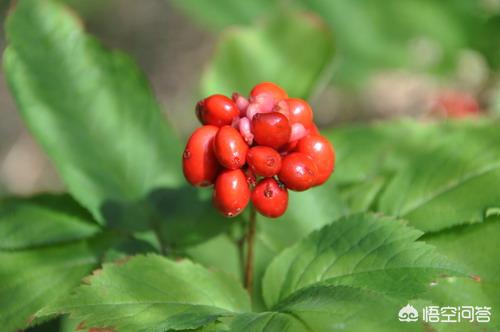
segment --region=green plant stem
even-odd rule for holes
[[[252,206],[250,209],[250,213],[248,223],[248,227],[246,235],[247,245],[247,252],[244,273],[244,285],[251,297],[253,289],[253,274],[254,252],[254,248],[256,225],[256,211]]]

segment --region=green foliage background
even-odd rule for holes
[[[420,309],[424,305],[476,305],[493,307],[493,314],[487,330],[499,330],[500,322],[494,310],[500,307],[499,247],[500,225],[500,121],[492,116],[460,121],[422,122],[403,120],[323,129],[337,150],[337,169],[329,183],[304,193],[291,193],[289,211],[276,221],[259,218],[256,247],[256,286],[251,300],[242,287],[235,239],[245,216],[234,220],[223,219],[212,210],[208,192],[185,187],[180,170],[181,140],[174,134],[173,124],[164,119],[147,81],[132,59],[120,52],[107,50],[84,31],[81,21],[58,0],[19,0],[6,22],[8,45],[2,62],[13,97],[27,126],[53,162],[67,187],[68,194],[2,199],[0,203],[0,322],[5,330],[50,328],[44,323],[64,314],[60,331],[74,330],[76,326],[112,328],[118,331],[412,331],[483,330],[486,324],[430,325],[397,322],[397,311],[408,302]],[[195,1],[175,1],[185,12],[221,33],[218,46],[199,85],[202,93],[247,91],[260,80],[276,81],[293,95],[309,99],[330,83],[357,88],[377,69],[407,67],[446,76],[455,66],[457,50],[466,47],[484,53],[492,69],[497,67],[499,51],[483,41],[495,37],[497,17],[473,2],[451,1],[294,1],[286,9],[281,1]],[[443,44],[442,60],[424,67],[414,61],[405,41],[420,33]],[[384,21],[383,13],[391,13],[394,21]]]

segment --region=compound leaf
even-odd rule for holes
[[[107,264],[91,278],[89,284],[80,286],[73,294],[43,309],[38,316],[52,315],[59,313],[70,313],[73,318],[84,321],[87,327],[106,327],[121,331],[157,331],[194,329],[215,321],[222,317],[249,310],[249,299],[242,287],[234,280],[218,272],[212,272],[187,260],[174,262],[159,255],[135,256],[123,265]]]
[[[460,273],[445,257],[438,254],[433,247],[421,242],[414,242],[423,234],[419,231],[406,227],[400,220],[369,214],[355,214],[338,220],[309,235],[301,241],[276,257],[268,268],[264,277],[263,286],[264,299],[268,307],[272,307],[301,289],[315,284],[346,285],[375,290],[389,295],[406,299],[411,298],[425,291],[431,281],[441,275]]]

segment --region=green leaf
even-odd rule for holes
[[[377,175],[379,176],[374,176],[362,182],[357,183],[343,187],[341,193],[342,198],[350,208],[351,208],[352,212],[361,212],[370,210],[376,202],[378,196],[384,187],[386,183],[386,178],[381,175]]]
[[[486,212],[499,206],[500,195],[496,189],[499,180],[498,171],[500,152],[496,143],[500,138],[498,130],[498,120],[484,118],[471,121],[455,121],[431,123],[424,123],[408,121],[396,121],[378,124],[340,128],[326,134],[335,146],[337,154],[336,170],[332,180],[338,184],[342,196],[353,211],[365,209],[402,217],[409,220],[412,225],[424,231],[436,231],[462,223],[482,221]]]
[[[500,140],[500,132],[498,128],[498,122],[479,122],[458,125],[444,125],[439,128],[442,135],[447,135],[438,141],[432,149],[424,150],[409,159],[407,164],[399,170],[387,187],[380,198],[379,210],[391,215],[404,217],[410,221],[412,225],[426,232],[435,231],[462,223],[483,221],[487,210],[500,207],[500,150],[497,145]]]
[[[425,241],[437,247],[439,251],[455,261],[463,264],[469,268],[473,274],[479,276],[481,280],[494,281],[500,282],[500,267],[496,262],[499,251],[497,243],[500,236],[500,217],[497,216],[488,218],[485,222],[475,224],[458,226],[441,232],[428,234],[424,237]]]
[[[401,302],[376,292],[344,286],[320,285],[306,288],[296,293],[280,304],[270,312],[241,314],[232,321],[231,331],[259,332],[268,331],[299,332],[328,331],[403,331],[422,331],[421,326],[416,324],[410,324],[404,325],[397,320],[397,314],[401,306]]]
[[[425,124],[413,121],[390,121],[370,125],[364,124],[337,128],[324,132],[335,147],[336,155],[336,163],[335,172],[332,177],[335,182],[342,186],[350,185],[354,183],[369,182],[380,176],[385,178],[405,167],[411,157],[432,148],[438,140],[435,133],[440,129],[438,124]]]
[[[242,270],[241,272],[242,263],[240,259],[237,247],[231,238],[227,234],[222,234],[198,245],[190,247],[186,249],[187,256],[190,257],[198,263],[211,268],[215,268],[232,276],[238,280],[242,279]]]
[[[455,274],[459,271],[443,257],[436,253],[433,247],[421,242],[413,242],[423,234],[419,231],[406,227],[400,220],[369,214],[357,214],[342,218],[309,235],[305,239],[278,255],[267,269],[263,283],[263,292],[265,301],[268,307],[272,307],[298,290],[315,284],[346,285],[372,289],[389,295],[407,299],[425,291],[430,281],[443,274]]]
[[[158,219],[157,228],[163,242],[169,246],[174,247],[180,247],[187,246],[199,243],[220,233],[229,227],[232,224],[216,210],[212,203],[211,190],[202,190],[188,186],[184,186],[177,189],[164,189],[154,191],[148,198],[154,208],[155,214],[153,217]]]
[[[499,283],[495,284],[488,281],[479,281],[469,278],[461,278],[452,277],[442,279],[421,296],[431,301],[429,305],[448,306],[456,307],[461,306],[488,307],[492,308],[491,322],[486,324],[472,323],[466,320],[460,324],[456,323],[452,324],[434,324],[438,331],[449,331],[444,325],[451,325],[451,331],[482,331],[486,328],[490,331],[497,331],[500,327],[500,322],[497,318],[494,311],[500,304],[500,300]],[[496,329],[492,329],[495,325]],[[442,330],[438,327],[444,328]]]
[[[32,133],[51,158],[72,195],[94,215],[100,222],[104,222],[103,211],[142,199],[153,190],[177,185],[181,182],[180,161],[181,149],[172,131],[167,125],[143,75],[129,58],[121,53],[107,51],[95,40],[84,33],[81,22],[66,7],[55,1],[19,0],[7,21],[6,30],[9,45],[4,55],[4,67],[9,85],[24,120]]]
[[[214,57],[202,80],[202,91],[204,95],[216,93],[230,94],[235,91],[245,94],[249,92],[254,85],[263,81],[272,81],[283,87],[291,96],[306,98],[311,95],[322,76],[328,74],[334,51],[334,47],[331,34],[316,16],[310,15],[289,14],[276,17],[265,24],[252,28],[232,28],[224,33],[221,37]]]
[[[6,198],[0,202],[0,249],[5,250],[23,249],[36,246],[52,245],[58,243],[82,239],[94,235],[100,231],[100,227],[92,221],[92,217],[81,207],[67,195],[41,195],[29,199],[15,198]]]
[[[62,296],[66,295],[69,291],[80,283],[81,278],[91,272],[97,265],[102,251],[94,242],[80,241],[57,246],[53,246],[12,252],[0,252],[0,323],[3,331],[12,331],[26,327],[35,318],[34,314],[44,306]]]
[[[110,327],[119,331],[137,331],[194,329],[215,321],[220,317],[249,310],[249,300],[247,295],[238,283],[221,273],[209,271],[198,265],[186,260],[175,262],[160,256],[150,255],[135,257],[123,265],[105,264],[102,270],[91,278],[89,285],[82,285],[71,295],[39,311],[39,316],[51,315],[61,313],[69,313],[75,318],[85,322],[87,327]]]
[[[425,240],[438,248],[440,252],[446,255],[452,260],[466,266],[474,276],[475,281],[469,280],[452,279],[438,285],[438,289],[429,295],[435,298],[443,298],[458,305],[489,305],[493,308],[500,307],[500,268],[498,264],[498,239],[500,235],[500,216],[493,216],[483,222],[470,225],[462,225],[440,232],[426,235]],[[493,321],[500,329],[500,321],[493,314]]]

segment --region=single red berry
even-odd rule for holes
[[[274,102],[277,102],[288,97],[287,93],[280,87],[277,85],[273,83],[269,82],[265,82],[258,84],[251,90],[250,95],[252,98],[256,98],[258,96],[262,94],[267,94],[272,95],[273,99],[274,97]]]
[[[291,134],[291,127],[289,122],[283,114],[276,112],[272,112],[268,113],[259,113],[254,116],[252,120],[252,131],[254,135],[254,139],[258,144],[271,147],[277,150],[288,142]]]
[[[309,189],[316,183],[317,173],[318,172],[317,167],[311,157],[303,153],[298,152],[294,152],[284,157],[282,161],[282,167],[279,173],[279,178],[289,189],[297,191],[303,191]]]
[[[240,168],[245,164],[247,155],[248,147],[243,138],[238,130],[230,126],[222,126],[219,130],[214,140],[214,151],[217,159],[222,166],[229,169],[236,169]]]
[[[198,118],[204,125],[213,125],[219,127],[226,125],[231,125],[235,119],[239,117],[240,111],[232,99],[220,94],[214,94],[197,103],[196,112]]]
[[[228,217],[234,217],[241,213],[247,205],[250,199],[250,194],[251,194],[249,186],[247,182],[247,178],[241,169],[237,169],[235,170],[225,170],[220,173],[216,179],[213,197],[213,202],[216,208],[224,215]]]
[[[186,179],[189,183],[195,186],[208,186],[214,183],[219,167],[213,148],[213,141],[219,129],[218,127],[207,125],[195,130],[189,139],[183,154],[183,172]]]
[[[320,132],[317,126],[313,123],[308,127],[306,127],[306,128],[308,132],[308,134],[315,135],[320,135]]]
[[[311,108],[308,103],[304,100],[297,98],[290,98],[285,100],[287,102],[290,116],[290,122],[293,124],[297,123],[301,123],[306,129],[313,124],[313,112]]]
[[[279,185],[277,181],[273,178],[263,178],[256,186],[251,195],[252,202],[257,211],[263,215],[272,218],[277,218],[284,214],[287,208],[288,202],[288,193],[287,189]]]
[[[329,141],[322,136],[316,135],[309,135],[299,140],[299,141],[295,150],[297,152],[303,153],[310,156],[316,165],[318,170],[316,178],[315,185],[320,185],[327,181],[334,169],[335,161],[335,152],[333,147]]]
[[[281,168],[281,157],[279,153],[275,150],[269,147],[265,146],[256,146],[249,149],[247,155],[247,162],[251,170],[256,174],[260,176],[267,177],[271,177],[277,174]]]

